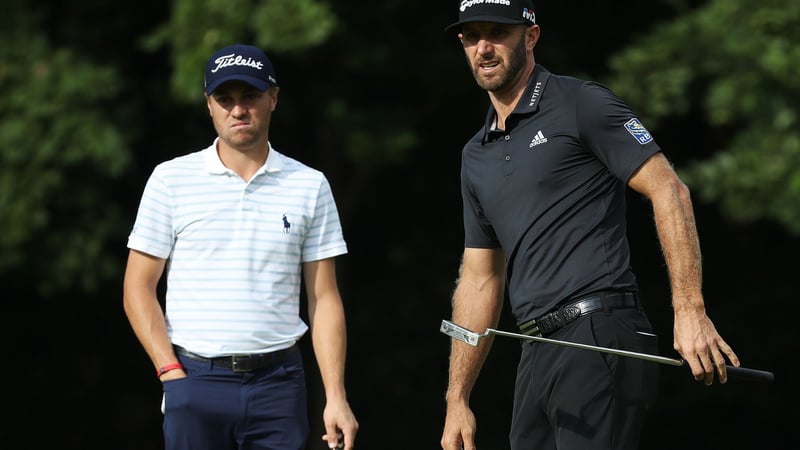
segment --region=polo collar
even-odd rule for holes
[[[210,146],[205,149],[203,157],[206,171],[210,174],[215,174],[219,175],[228,174],[234,174],[234,172],[225,166],[219,157],[217,150],[217,145],[219,138],[217,137]],[[269,149],[267,159],[263,166],[257,171],[255,175],[259,175],[265,173],[277,172],[281,170],[284,164],[282,155],[274,149],[269,141],[268,143]]]
[[[534,114],[538,109],[538,105],[551,74],[545,67],[537,63],[530,77],[525,91],[516,106],[510,117],[521,114]],[[494,107],[490,104],[486,117],[483,136],[482,143],[486,143],[488,134],[495,130],[496,114]]]

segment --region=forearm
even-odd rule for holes
[[[493,337],[489,336],[480,340],[478,347],[473,347],[463,342],[456,340],[452,340],[449,367],[448,387],[445,397],[448,402],[461,401],[468,403],[470,395],[489,352],[493,342]],[[453,321],[458,324],[467,323],[473,324],[466,327],[472,330],[485,330],[489,328],[495,328],[500,314],[487,314],[483,317],[471,316],[473,320],[465,320],[466,315],[453,313]]]
[[[702,294],[702,261],[698,235],[689,190],[681,181],[675,180],[662,196],[653,199],[653,208],[658,235],[668,271],[669,280],[673,298],[673,308],[677,311],[687,309],[702,310],[704,306]]]
[[[482,332],[489,328],[495,328],[498,323],[504,298],[504,279],[501,272],[496,272],[486,279],[469,275],[465,277],[463,272],[459,278],[452,300],[452,306],[453,310],[452,319],[455,323],[477,332]],[[470,394],[478,377],[492,344],[493,340],[489,337],[481,340],[477,348],[456,340],[452,341],[451,348],[448,389],[446,395],[446,401],[451,402],[461,402],[468,403]]]
[[[345,386],[345,372],[347,339],[345,317],[344,311],[340,300],[318,300],[310,317],[312,343],[322,382],[328,400],[341,399],[346,399]]]
[[[162,367],[177,360],[168,337],[165,318],[163,312],[155,294],[126,292],[124,299],[124,309],[133,330],[138,340],[156,368]]]
[[[123,306],[130,324],[139,341],[157,369],[177,361],[167,333],[165,317],[157,296],[157,287],[165,266],[166,260],[133,250],[130,250],[123,282]]]

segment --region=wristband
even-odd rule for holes
[[[162,367],[157,370],[157,375],[159,378],[164,374],[172,370],[180,369],[184,369],[181,363],[177,362],[175,363],[168,364]]]

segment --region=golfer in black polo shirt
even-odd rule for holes
[[[705,311],[701,283],[701,259],[690,194],[649,132],[625,103],[599,83],[552,74],[534,61],[533,50],[541,34],[530,0],[464,0],[459,3],[459,21],[447,27],[457,32],[477,84],[487,91],[491,104],[484,124],[463,149],[461,174],[465,236],[465,248],[453,301],[452,321],[475,331],[497,326],[507,288],[512,313],[522,333],[636,352],[657,353],[657,338],[640,304],[636,278],[630,267],[630,253],[626,235],[625,196],[627,186],[650,200],[668,271],[674,311],[674,347],[688,363],[694,377],[709,386],[717,373],[720,382],[727,382],[726,360],[739,367],[739,359],[716,330]],[[637,448],[646,410],[656,398],[658,366],[650,361],[526,341],[518,365],[510,440],[511,450],[616,450]],[[476,348],[454,340],[451,352],[446,420],[440,446],[448,450],[475,448],[476,421],[469,405],[470,394],[491,344],[489,338]]]

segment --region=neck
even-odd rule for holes
[[[223,141],[218,141],[217,148],[217,152],[220,159],[224,166],[238,174],[244,180],[249,181],[252,177],[265,163],[267,159],[269,151],[269,144],[267,143],[246,149],[239,148],[235,148],[225,145]]]
[[[501,91],[490,91],[489,96],[496,113],[497,128],[501,129],[505,129],[505,122],[507,118],[514,110],[519,100],[527,88],[528,81],[535,68],[535,62],[531,59],[523,71],[520,72],[518,77],[505,89]]]

